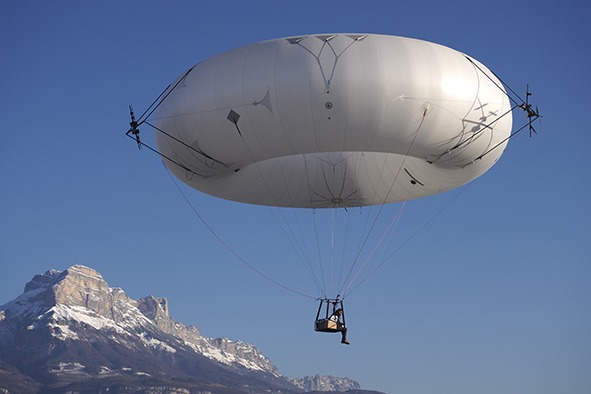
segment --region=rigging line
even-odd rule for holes
[[[516,105],[504,113],[494,120],[487,124],[482,126],[482,127],[478,132],[474,133],[469,137],[443,153],[436,159],[430,162],[435,162],[437,161],[446,154],[451,152],[461,147],[465,144],[471,142],[477,136],[481,135],[482,131],[488,129],[493,130],[491,126],[502,119],[505,116],[509,114],[514,110],[520,107]]]
[[[336,69],[337,63],[340,58],[344,53],[348,49],[354,44],[360,40],[359,38],[355,39],[349,37],[353,40],[337,55],[335,50],[330,43],[330,39],[324,40],[322,45],[317,55],[309,49],[302,44],[300,40],[294,43],[305,50],[315,58],[325,84],[326,92],[330,91],[330,85]],[[324,69],[320,59],[322,52],[327,45],[333,53],[335,59],[332,68],[331,73],[328,79],[324,71]]]
[[[517,106],[520,107],[524,102],[518,94],[507,84],[497,75],[492,71],[490,71],[501,83],[508,88],[510,92],[520,100],[522,101],[519,104],[514,98],[507,94],[503,87],[498,84],[497,81],[493,80],[485,71],[468,56],[464,55],[467,60],[475,67],[481,72],[500,90]]]
[[[349,235],[350,230],[352,225],[351,222],[351,217],[353,214],[353,209],[351,209],[351,213],[346,214],[346,223],[344,227],[345,229],[343,238],[342,242],[343,244],[338,273],[338,278],[336,283],[342,283],[342,279],[345,269],[345,259],[347,254]]]
[[[386,235],[393,233],[401,217],[407,202],[408,201],[404,201],[384,233],[376,244],[371,252],[367,257],[362,265],[358,270],[354,277],[350,280],[346,288],[340,292],[344,297],[347,293],[349,289],[366,266],[386,237]]]
[[[367,217],[365,221],[363,230],[360,234],[365,234],[367,228],[370,222],[375,206],[370,206],[372,207],[367,207]],[[386,171],[388,160],[388,158],[384,156],[383,162],[381,166],[381,170],[380,170],[378,179],[376,183],[378,186],[384,178],[384,172]],[[362,252],[364,243],[363,244],[362,239],[360,239],[357,251],[358,255]],[[381,206],[377,213],[375,213],[374,222],[376,221],[379,216],[381,212]],[[374,199],[378,195],[378,191],[375,187],[372,199]],[[367,233],[368,237],[371,232],[371,228]],[[393,181],[395,182],[398,176],[398,173]],[[381,205],[384,205],[383,201]]]
[[[316,220],[316,208],[313,207],[311,215],[315,233],[316,247],[316,252],[318,253],[318,257],[319,267],[323,281],[323,287],[319,287],[319,293],[323,295],[325,299],[327,297],[326,292],[326,288],[324,282],[324,277],[322,267],[322,260],[320,250],[318,232]],[[302,158],[304,162],[306,181],[310,201],[312,201],[312,191],[310,177],[310,172],[308,166],[308,160],[306,154],[302,154]],[[302,244],[308,258],[308,262],[310,266],[310,269],[314,272],[312,260],[309,257],[307,253],[306,241],[301,231],[301,227],[299,226],[299,222],[297,222],[301,237]],[[315,273],[313,277],[316,277]]]
[[[316,221],[316,215],[315,210],[312,215],[313,222],[315,235],[316,245],[318,255],[319,263],[319,267],[321,275],[322,283],[322,287],[325,299],[327,297],[326,294],[326,284],[321,254],[321,250],[318,231],[318,225]]]
[[[385,243],[388,244],[402,216],[404,210],[408,201],[403,201],[403,202],[392,219],[390,223],[386,229],[383,233],[371,252],[366,258],[362,266],[358,270],[354,277],[349,281],[345,289],[340,292],[342,294],[346,294],[348,290],[353,284],[357,279],[357,278],[373,258],[373,256],[383,242],[388,234],[388,242]],[[382,260],[381,259],[385,251],[385,246],[382,251],[378,260]]]
[[[299,234],[300,239],[299,241],[293,227],[281,208],[278,209],[279,212],[285,226],[289,231],[292,237],[286,236],[286,237],[292,246],[301,263],[307,271],[315,283],[320,294],[323,292],[323,287],[320,285],[306,248],[301,225],[296,211],[291,200],[291,194],[287,193],[290,199],[291,206],[289,207],[292,214]],[[264,176],[258,165],[258,162],[254,161],[255,167],[256,167],[268,190],[270,195],[275,199],[270,186]],[[289,189],[286,177],[283,168],[283,164],[279,161],[279,167],[281,174],[281,178],[286,187],[287,191]],[[281,228],[281,223],[273,213],[275,219]],[[247,150],[252,157],[250,150],[246,147]]]
[[[216,163],[220,164],[229,169],[232,169],[228,165],[219,160],[216,159],[202,151],[191,146],[186,143],[180,139],[174,136],[160,128],[147,121],[147,119],[143,121],[145,123],[157,131],[163,134],[177,142],[181,144],[192,151],[206,158],[211,160]]]
[[[331,269],[330,274],[331,274],[330,283],[330,288],[331,294],[334,290],[335,278],[334,279],[335,273],[335,238],[336,234],[337,216],[338,211],[334,208],[331,213],[332,214],[331,235],[331,263],[330,265]]]
[[[319,281],[313,266],[313,264],[308,251],[300,219],[295,208],[291,207],[290,209],[295,225],[290,225],[285,216],[283,216],[285,224],[288,228],[292,238],[299,249],[301,254],[300,260],[306,269],[316,285],[319,294],[323,294],[324,290]],[[297,236],[294,230],[294,226],[297,230]],[[294,249],[297,254],[297,250],[294,246]],[[288,238],[291,244],[292,240]]]
[[[300,223],[296,212],[292,212],[295,223],[300,235],[301,240],[298,240],[298,237],[294,231],[293,227],[281,208],[277,208],[281,221],[279,218],[271,207],[269,208],[277,224],[292,247],[301,264],[302,264],[314,282],[319,294],[323,293],[323,288],[320,284],[309,257],[308,252],[305,247],[305,243],[303,239],[303,235]],[[290,210],[295,210],[292,206]],[[304,245],[300,244],[301,241]]]
[[[284,214],[282,208],[278,206],[273,209],[273,206],[268,206],[269,210],[273,216],[278,225],[292,246],[295,252],[303,263],[305,260],[309,261],[307,250],[300,245],[297,237],[292,227],[289,223],[289,221]],[[294,211],[293,217],[295,221],[299,231],[301,237],[303,237],[300,224],[298,218]],[[275,212],[275,210],[279,212],[282,220],[279,219]]]
[[[398,226],[398,223],[395,224],[396,227],[389,233],[388,240],[386,243],[386,245],[390,244],[391,240],[391,239],[393,236],[397,226]],[[384,246],[377,261],[381,261],[386,251],[386,246]],[[405,208],[408,202],[409,201],[405,201],[404,203],[404,207],[400,208],[402,209],[403,212]]]
[[[528,123],[524,124],[524,125],[504,139],[491,148],[480,156],[473,160],[475,161],[481,159],[488,154],[508,140],[526,128],[529,124]]]
[[[149,150],[157,154],[162,158],[165,159],[174,164],[193,174],[203,177],[205,177],[204,175],[200,174],[194,170],[190,169],[186,166],[171,158],[163,154],[156,149],[153,148],[145,143],[141,141],[138,142],[135,137],[131,136],[133,135],[128,135],[128,137],[132,139]]]
[[[167,87],[158,97],[144,112],[138,119],[138,126],[145,122],[176,88],[186,77],[195,67],[195,65],[187,70],[179,80],[175,83],[173,87],[169,90],[170,86],[169,84]],[[155,107],[154,104],[162,97],[162,98]],[[142,118],[146,118],[143,121]]]
[[[379,214],[381,212],[374,212],[379,209],[374,206],[367,206],[365,210],[366,215],[363,223],[363,227],[360,233],[359,239],[355,249],[353,253],[355,257],[353,261],[355,262],[358,257],[362,252],[364,247],[364,239],[365,241],[364,234],[371,234],[370,224]],[[378,182],[382,179],[382,174],[381,172]],[[340,283],[345,283],[346,281],[345,279]],[[384,160],[384,169],[385,165],[386,158]],[[375,192],[377,193],[377,189]]]
[[[357,39],[352,39],[352,42],[350,43],[337,55],[335,50],[330,43],[330,41],[326,41],[327,45],[331,48],[332,51],[335,56],[335,62],[334,62],[329,81],[332,82],[333,77],[336,69],[337,63],[340,58],[344,53],[346,51],[353,45],[357,42],[361,40]]]
[[[368,240],[370,235],[373,230],[380,215],[383,209],[386,204],[387,199],[393,188],[399,176],[417,137],[426,117],[427,109],[425,109],[423,113],[422,118],[415,132],[414,131],[414,136],[405,154],[401,164],[389,188],[388,192],[384,198],[376,215],[372,224],[354,261],[347,275],[343,284],[348,282],[353,270],[359,259],[361,252]],[[341,294],[342,287],[339,292]]]
[[[322,265],[320,265],[321,275],[323,284],[321,286],[318,279],[311,260],[308,253],[302,229],[296,210],[292,201],[292,197],[289,191],[288,183],[285,174],[283,164],[279,161],[279,167],[281,174],[281,178],[288,192],[287,194],[290,200],[291,207],[289,207],[295,221],[295,226],[298,231],[300,239],[296,238],[296,233],[281,209],[279,211],[285,225],[288,229],[291,236],[296,243],[301,253],[300,261],[304,266],[315,283],[319,294],[326,293],[326,289],[325,278]],[[265,178],[260,170],[256,161],[255,160],[255,165],[268,190],[271,194],[271,189]],[[292,240],[288,237],[288,241],[293,245]],[[247,146],[246,145],[247,152],[252,156]],[[294,250],[298,253],[294,246]]]
[[[322,288],[315,273],[311,263],[306,249],[299,244],[298,239],[294,231],[292,226],[281,208],[277,206],[277,210],[281,219],[277,215],[273,208],[269,206],[269,210],[285,237],[287,239],[299,260],[306,270],[316,286],[318,293],[323,293]],[[294,219],[299,230],[301,237],[303,237],[300,224],[296,213],[294,211]],[[263,176],[261,171],[255,163],[260,175],[266,185],[266,181]]]
[[[257,161],[255,160],[253,155],[246,142],[238,124],[238,119],[236,122],[232,121],[230,122],[234,123],[239,134],[242,139],[245,148],[260,176],[267,190],[275,203],[276,206],[279,206],[271,187],[267,181]],[[318,287],[318,282],[310,261],[306,262],[306,259],[299,258],[300,262],[306,269]],[[293,235],[293,239],[296,240],[293,230],[283,212],[280,208],[278,212],[289,231]],[[287,185],[281,162],[279,162],[283,182]],[[297,216],[294,212],[295,219],[301,234],[301,228],[297,219]],[[272,211],[274,218],[281,227],[277,218]],[[307,256],[305,248],[302,252],[306,258]],[[300,256],[296,249],[296,256]],[[291,203],[291,196],[288,192],[288,194]],[[290,239],[287,240],[293,245]],[[291,209],[294,210],[293,203]]]
[[[361,239],[356,252],[355,256],[351,265],[344,280],[343,280],[339,289],[339,294],[341,294],[344,287],[349,280],[355,267],[358,262],[363,251],[364,250],[369,238],[372,233],[377,221],[381,214],[383,205],[383,203],[375,214],[372,222],[371,219],[371,212],[369,212],[365,222],[364,228],[361,235]],[[367,227],[371,220],[371,224],[368,230]],[[365,236],[362,235],[365,234]]]
[[[332,177],[333,182],[332,187],[329,185],[324,168],[322,168],[323,179],[326,188],[330,196],[327,206],[333,208],[342,207],[346,212],[348,211],[347,206],[340,202],[335,202],[335,200],[341,200],[343,195],[347,170],[347,166],[345,163],[343,181],[341,184],[340,189],[337,195],[332,191],[337,188],[335,184],[337,181],[335,176]],[[336,219],[337,209],[331,209],[332,217],[330,237],[331,242],[330,253],[330,291],[333,292],[333,287],[335,283],[334,278],[335,271],[334,267],[335,251]],[[321,256],[318,235],[316,238],[319,257],[319,264],[324,280],[324,267]],[[343,259],[342,261],[341,259],[339,279],[339,284],[342,276]],[[329,162],[332,166],[332,171],[334,176],[336,164]],[[343,243],[343,256],[345,246]],[[321,194],[320,197],[324,198]]]
[[[331,210],[331,217],[330,240],[330,280],[329,282],[330,288],[328,289],[330,294],[332,294],[334,290],[333,288],[334,280],[334,258],[335,236],[335,210]]]
[[[205,220],[198,212],[194,206],[180,187],[178,183],[168,168],[164,166],[169,176],[182,196],[193,212],[207,229],[221,244],[225,248],[240,261],[253,271],[274,284],[295,294],[311,299],[315,299],[317,298],[293,289],[273,279],[259,270],[249,263],[227,244]]]
[[[357,245],[352,247],[352,255],[354,256],[356,251],[360,249],[362,244],[363,235],[368,227],[374,206],[368,207],[359,206],[359,214],[367,214],[364,221],[360,221],[359,224],[363,223],[363,228],[360,233],[358,230],[359,237],[355,237]],[[343,283],[341,280],[346,269],[345,264],[345,257],[348,246],[346,239],[348,239],[349,230],[351,229],[350,224],[352,215],[348,215],[347,217],[346,236],[343,251],[343,258],[339,275],[339,283]],[[361,152],[356,154],[356,163],[354,169],[354,179],[359,179],[362,173],[362,167],[365,169],[362,165],[363,161],[361,158],[365,159],[365,153]],[[380,184],[385,166],[386,158],[384,158],[384,164],[377,180],[377,184]],[[373,200],[377,194],[377,190],[374,190],[372,198]]]
[[[243,103],[239,104],[236,104],[219,107],[204,109],[203,108],[199,109],[194,108],[190,109],[185,109],[182,113],[170,114],[166,116],[161,116],[157,119],[170,119],[184,117],[191,115],[196,115],[209,114],[213,112],[218,113],[225,110],[229,110],[235,108],[242,108],[253,105],[253,103]]]
[[[452,199],[442,206],[439,210],[411,235],[397,248],[372,270],[364,280],[360,282],[355,286],[354,286],[348,294],[349,295],[351,294],[367,283],[369,279],[397,253],[421,232],[437,217],[446,209],[466,190],[471,186],[472,182],[471,182],[461,188],[461,189]]]
[[[326,287],[323,267],[324,267],[321,250],[319,233],[316,218],[317,213],[322,211],[315,207],[311,209],[306,209],[306,211],[310,212],[309,216],[311,220],[314,231],[315,251],[318,259],[314,261],[314,260],[308,256],[310,267],[315,272],[314,268],[317,264],[317,270],[320,274],[322,281],[322,285],[319,292],[324,298],[327,298]],[[312,191],[310,176],[310,170],[308,166],[308,160],[310,159],[310,155],[302,154],[304,161],[306,181],[309,199],[311,202],[313,199],[313,194],[318,194]],[[312,250],[314,246],[309,240],[308,243],[301,232],[301,228],[300,228],[301,241],[306,252],[308,251],[308,245]],[[316,160],[321,160],[320,158],[312,156]]]
[[[141,115],[138,119],[138,121],[142,121],[142,120],[144,117],[156,103],[156,102],[160,100],[160,99],[167,91],[170,88],[171,84],[169,84],[160,94],[147,108]]]
[[[269,210],[277,223],[277,224],[290,244],[293,249],[295,253],[310,276],[315,283],[318,294],[322,294],[322,289],[316,277],[310,264],[306,264],[305,261],[310,259],[307,255],[307,251],[302,249],[302,248],[297,242],[296,236],[289,225],[286,226],[290,230],[291,238],[287,231],[282,224],[271,207],[269,207]],[[297,215],[295,219],[297,223]]]

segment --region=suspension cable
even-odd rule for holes
[[[423,112],[421,120],[415,132],[412,140],[407,150],[395,176],[393,181],[390,186],[386,195],[383,200],[367,234],[364,240],[360,249],[357,254],[351,267],[347,275],[343,284],[339,290],[339,294],[342,294],[343,289],[346,283],[350,284],[346,287],[351,287],[351,283],[349,281],[352,274],[355,266],[359,260],[360,255],[362,250],[365,246],[373,230],[391,192],[399,176],[417,137],[426,117],[427,111],[426,108],[424,112]]]
[[[476,68],[492,82],[501,92],[505,93],[509,99],[511,101],[518,107],[522,106],[524,102],[521,98],[515,91],[493,72],[489,70],[501,83],[509,89],[511,93],[521,101],[521,103],[517,102],[514,98],[507,94],[501,85],[496,81],[488,74],[472,59],[468,56],[464,55],[465,58]]]
[[[183,75],[175,84],[171,89],[169,84],[156,99],[152,103],[144,112],[138,119],[138,126],[145,122],[166,99],[188,75],[195,67],[195,65],[186,71]]]
[[[470,182],[460,189],[460,191],[454,195],[454,197],[445,204],[438,210],[426,221],[413,233],[397,248],[391,253],[380,263],[371,270],[365,278],[351,289],[347,294],[350,295],[357,290],[363,285],[365,285],[369,279],[391,259],[395,255],[405,246],[428,226],[432,222],[444,211],[464,192],[471,186],[472,182]]]
[[[227,243],[217,233],[206,221],[199,213],[197,210],[180,187],[178,183],[166,165],[164,166],[169,176],[185,201],[196,216],[213,236],[219,241],[222,246],[226,249],[240,261],[250,269],[262,277],[274,284],[297,295],[312,299],[316,299],[316,297],[300,292],[281,283],[260,271],[240,255]]]
[[[351,279],[344,289],[338,293],[342,295],[342,299],[346,297],[349,289],[366,266],[373,256],[376,251],[380,246],[388,234],[392,234],[398,223],[400,219],[406,205],[407,201],[404,201],[397,213],[392,220],[389,225],[380,238],[369,255],[366,258],[363,264],[359,268],[356,273]]]
[[[319,282],[305,248],[305,243],[302,239],[304,250],[303,248],[305,259],[300,258],[300,262],[304,265],[308,273],[312,278],[321,294],[326,298],[326,283],[323,265],[318,242],[317,227],[315,220],[315,216],[313,216],[314,222],[314,226],[317,242],[317,248],[320,261],[319,267],[322,284],[322,286],[319,285]],[[277,207],[279,205],[270,185],[265,177],[258,163],[254,158],[253,154],[244,139],[244,135],[238,124],[240,118],[239,114],[232,110],[231,111],[228,120],[235,125],[237,132],[244,142],[244,146],[249,155],[263,182],[270,195],[273,199]],[[279,213],[285,225],[293,236],[294,232],[291,227],[289,222],[283,213],[283,210],[279,209]],[[281,162],[279,162],[279,167],[281,174],[281,178],[283,182],[287,183]],[[294,216],[296,219],[296,223],[300,231],[302,234],[297,216],[294,212]],[[288,192],[287,194],[292,205],[290,209],[294,210],[293,204],[291,201],[291,196]],[[295,245],[289,240],[291,246]],[[300,254],[295,253],[300,257]]]

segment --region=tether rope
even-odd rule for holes
[[[391,253],[379,264],[370,272],[369,272],[368,276],[351,289],[348,294],[349,295],[358,289],[363,285],[383,266],[396,254],[414,238],[421,232],[459,197],[472,183],[472,182],[466,185],[449,201],[445,204],[438,210],[412,234],[397,248]]]
[[[311,296],[291,288],[279,282],[265,274],[259,270],[247,261],[240,255],[227,243],[216,232],[199,213],[197,210],[180,187],[174,176],[173,176],[168,168],[164,165],[166,171],[185,201],[189,206],[193,212],[207,229],[220,243],[226,249],[240,261],[250,269],[267,280],[276,285],[295,294],[311,299],[315,299],[318,297]]]
[[[415,132],[412,140],[407,150],[395,176],[393,181],[390,186],[388,192],[384,198],[366,236],[356,257],[347,275],[343,284],[339,290],[339,294],[342,294],[343,289],[346,283],[350,283],[346,286],[348,287],[352,286],[349,280],[351,276],[355,266],[359,259],[360,255],[366,244],[374,228],[390,194],[402,170],[422,126],[424,122],[427,113],[426,109],[423,113],[421,120]]]

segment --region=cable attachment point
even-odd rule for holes
[[[537,132],[533,126],[532,123],[536,120],[542,116],[539,113],[538,107],[536,106],[534,111],[532,104],[529,103],[529,97],[533,95],[529,90],[529,85],[526,85],[525,102],[518,106],[525,112],[528,119],[528,124],[530,133],[530,137],[532,137],[532,133],[537,134]]]
[[[129,107],[131,120],[129,124],[130,124],[130,128],[127,132],[126,135],[132,137],[130,138],[134,138],[138,146],[138,149],[141,149],[142,143],[140,140],[140,134],[139,125],[135,118],[133,108],[130,104]]]

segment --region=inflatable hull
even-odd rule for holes
[[[365,206],[412,199],[435,194],[463,185],[486,172],[501,156],[512,126],[509,100],[501,84],[485,66],[457,51],[434,43],[402,37],[367,34],[333,34],[280,38],[234,49],[200,62],[174,82],[156,113],[156,143],[172,173],[193,188],[220,198],[261,205],[312,208]]]

